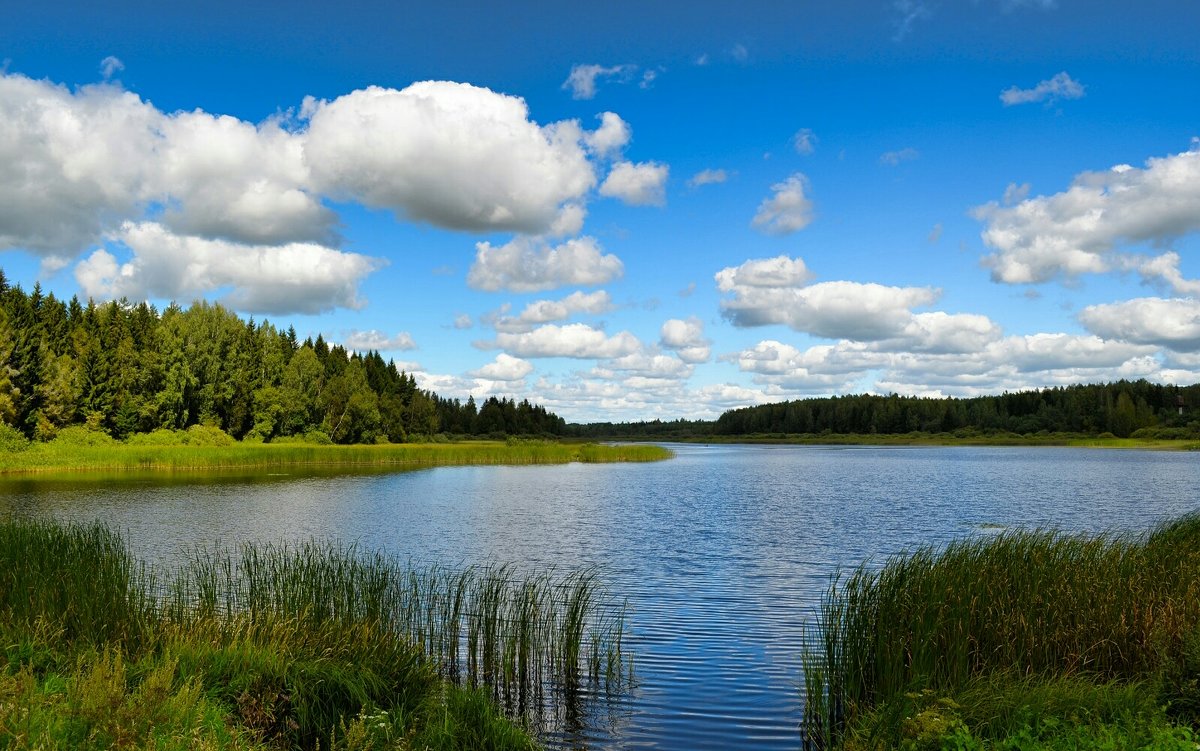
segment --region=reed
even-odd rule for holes
[[[127,690],[158,674],[161,701],[183,703],[206,718],[205,733],[224,721],[229,727],[217,733],[234,748],[261,741],[290,748],[351,747],[366,729],[365,718],[387,716],[389,731],[421,748],[531,748],[530,738],[504,721],[505,713],[536,729],[547,714],[576,711],[583,684],[615,691],[622,683],[623,607],[601,587],[593,570],[523,574],[508,566],[478,566],[457,570],[435,565],[413,566],[384,555],[323,542],[197,550],[175,571],[150,571],[138,565],[120,535],[100,525],[60,525],[46,521],[0,520],[0,642],[10,670],[0,660],[0,694],[7,690],[4,675],[23,675],[14,683],[29,689],[16,700],[20,717],[44,717],[47,747],[76,747],[54,733],[69,725],[140,736],[148,725],[100,727],[100,715],[79,718],[59,699],[37,699],[69,680],[101,680],[113,689],[80,688],[140,722],[138,712],[163,712]]]
[[[450,680],[488,688],[510,708],[522,714],[542,710],[547,688],[560,694],[588,682],[598,685],[619,684],[622,678],[623,605],[601,588],[594,570],[522,574],[505,565],[482,565],[456,570],[434,564],[415,567],[377,552],[368,553],[326,542],[312,541],[295,545],[243,545],[237,552],[201,548],[173,577],[165,602],[166,616],[175,623],[216,618],[293,619],[318,627],[375,624],[418,645]]]
[[[135,640],[141,636],[156,607],[151,593],[155,580],[128,552],[121,536],[100,525],[63,526],[47,521],[0,522],[0,610],[9,621],[32,625],[40,619],[52,618],[67,639],[101,643],[113,640]]]
[[[141,443],[124,443],[111,441],[95,445],[52,442],[31,444],[19,451],[0,451],[0,474],[52,473],[86,471],[166,470],[173,471],[243,468],[322,467],[423,467],[453,465],[521,465],[657,461],[671,457],[671,451],[655,445],[622,445],[572,444],[546,441],[480,442],[363,445],[279,444],[234,443],[230,445],[157,445]]]
[[[890,559],[877,569],[864,566],[833,581],[821,604],[819,617],[805,638],[805,733],[809,746],[835,748],[848,727],[870,710],[922,690],[951,696],[989,675],[1046,676],[1082,676],[1095,681],[1132,681],[1150,678],[1168,661],[1178,656],[1200,628],[1200,514],[1164,524],[1146,534],[1081,536],[1050,532],[1011,532],[992,537],[955,541],[939,551],[926,547]]]

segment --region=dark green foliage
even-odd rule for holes
[[[1182,387],[1139,380],[1035,390],[964,399],[860,395],[787,401],[726,411],[715,421],[693,421],[577,424],[567,425],[566,434],[573,437],[604,438],[687,438],[712,436],[819,434],[903,435],[914,432],[951,434],[960,438],[1008,432],[1013,434],[1068,433],[1095,435],[1107,432],[1119,437],[1200,438],[1200,385]]]
[[[481,422],[473,399],[464,404],[418,388],[415,379],[375,352],[349,354],[341,345],[330,346],[322,337],[298,345],[294,328],[282,333],[268,322],[245,321],[219,305],[198,301],[186,310],[173,304],[160,313],[151,306],[120,301],[82,306],[77,298],[65,303],[35,287],[31,294],[5,283],[0,291],[0,423],[15,427],[30,439],[49,440],[65,427],[85,424],[119,439],[160,429],[181,430],[197,425],[215,426],[237,439],[263,441],[320,431],[337,443],[401,442],[446,433],[461,435],[561,435],[565,421],[541,407],[492,398],[485,403],[488,419]]]
[[[1017,392],[965,399],[862,395],[795,401],[734,410],[721,415],[714,427],[715,434],[780,433],[818,433],[826,429],[834,433],[901,434],[910,432],[1003,431],[1027,435],[1041,431],[1097,434],[1107,431],[1124,438],[1139,428],[1154,426],[1186,426],[1200,417],[1200,385],[1183,387],[1155,384],[1142,380]],[[1184,415],[1178,415],[1181,397],[1185,406]]]

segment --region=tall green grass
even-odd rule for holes
[[[247,617],[250,623],[283,617],[320,628],[372,624],[418,645],[450,680],[490,687],[495,696],[520,712],[540,710],[548,688],[563,696],[587,682],[616,688],[623,678],[622,650],[624,606],[602,588],[594,570],[520,574],[509,566],[495,565],[452,569],[437,565],[412,566],[378,552],[368,553],[325,542],[313,541],[296,545],[244,545],[236,552],[202,548],[173,576],[164,602],[165,614],[172,622]]]
[[[114,640],[127,641],[139,639],[157,607],[153,597],[154,577],[129,552],[122,538],[100,525],[64,526],[44,521],[0,522],[0,610],[9,620],[30,624],[44,618],[52,618],[67,640],[81,639],[96,643]]]
[[[0,451],[0,474],[119,470],[194,470],[248,467],[274,468],[300,466],[329,467],[418,467],[452,465],[526,465],[543,464],[658,461],[671,457],[670,451],[655,445],[619,445],[573,444],[545,441],[435,443],[429,444],[337,445],[283,443],[277,444],[234,443],[230,445],[160,445],[109,440],[92,445],[70,442],[33,443],[18,451]]]
[[[819,748],[837,747],[849,727],[875,709],[925,689],[941,695],[959,694],[988,676],[1032,677],[1081,676],[1095,682],[1148,680],[1185,652],[1200,628],[1200,514],[1161,525],[1147,534],[1086,536],[1022,531],[954,542],[939,551],[927,547],[889,559],[881,568],[862,567],[834,581],[822,602],[819,618],[806,637],[804,733],[810,745]]]
[[[530,748],[529,736],[507,724],[494,699],[533,728],[546,712],[569,712],[583,685],[616,689],[622,680],[623,606],[602,589],[593,571],[520,575],[502,565],[455,570],[436,566],[410,566],[385,556],[320,542],[242,547],[238,551],[200,550],[175,571],[150,571],[138,564],[120,535],[100,525],[61,525],[46,521],[0,520],[0,648],[0,748],[10,722],[40,722],[22,731],[46,748],[121,746],[112,734],[131,734],[149,745],[147,717],[177,704],[195,716],[176,730],[208,738],[212,744],[187,747],[238,748],[261,741],[286,747],[362,747],[367,718],[388,716],[388,732],[403,741],[379,748]],[[103,704],[126,719],[104,725],[99,714],[78,711],[78,702]],[[147,682],[156,687],[153,698],[133,690]],[[9,690],[18,692],[15,705],[3,698]]]

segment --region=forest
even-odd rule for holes
[[[482,403],[444,398],[418,387],[414,377],[374,351],[352,352],[319,336],[299,342],[294,327],[282,332],[266,321],[245,320],[220,305],[198,300],[186,309],[174,304],[161,311],[146,303],[61,301],[36,285],[29,294],[8,282],[0,270],[0,421],[36,440],[50,440],[64,427],[82,424],[120,438],[161,429],[180,430],[199,425],[217,427],[239,440],[266,441],[296,437],[317,442],[351,443],[400,442],[437,435],[502,437],[512,435],[585,438],[684,439],[693,437],[792,434],[1014,433],[1023,435],[1048,433],[1189,438],[1200,434],[1200,386],[1159,385],[1145,380],[1070,386],[966,398],[932,398],[866,394],[803,399],[729,410],[717,419],[574,424],[526,400],[490,397]]]
[[[905,434],[915,432],[960,434],[1004,432],[1025,435],[1042,433],[1111,434],[1122,438],[1134,435],[1162,438],[1192,438],[1200,434],[1200,385],[1178,386],[1125,380],[1106,384],[1077,385],[969,398],[932,398],[868,394],[795,400],[726,411],[716,421],[658,421],[614,424],[568,425],[567,434],[583,438],[677,438],[771,434]]]
[[[28,293],[8,282],[0,270],[0,421],[37,440],[50,440],[64,427],[82,424],[120,438],[161,429],[182,430],[197,424],[217,427],[237,439],[259,441],[298,436],[316,442],[354,443],[401,442],[440,433],[477,436],[561,435],[565,422],[539,405],[491,397],[478,406],[472,397],[464,403],[418,388],[415,379],[376,352],[350,352],[321,338],[298,341],[294,327],[282,332],[266,321],[244,320],[220,305],[199,301],[185,309],[173,304],[161,311],[146,303],[60,301],[37,285]]]

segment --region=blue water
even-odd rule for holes
[[[1183,453],[1042,448],[913,448],[680,445],[675,459],[657,464],[441,468],[396,474],[152,479],[84,483],[0,482],[0,514],[44,515],[73,520],[98,519],[127,533],[138,556],[165,566],[199,543],[334,538],[416,560],[448,563],[509,562],[521,568],[598,564],[610,589],[629,598],[631,631],[626,648],[633,655],[636,686],[617,699],[593,705],[581,730],[553,732],[547,741],[563,747],[605,749],[796,749],[799,745],[800,637],[834,571],[921,545],[1017,527],[1088,531],[1145,529],[1162,520],[1200,508],[1200,456]]]

